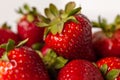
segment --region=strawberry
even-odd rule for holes
[[[33,7],[31,10],[28,5],[24,5],[24,8],[26,12],[22,11],[21,7],[20,9],[21,10],[17,11],[23,15],[21,19],[19,21],[17,26],[19,27],[17,27],[18,33],[19,34],[21,39],[23,40],[27,38],[29,39],[27,43],[26,42],[26,46],[34,48],[34,46],[36,46],[37,44],[37,46],[41,44],[39,43],[43,43],[43,36],[44,28],[38,27],[37,28],[36,23],[39,19],[40,14],[37,12],[36,8]]]
[[[58,76],[57,80],[104,80],[98,68],[93,65],[92,63],[86,60],[81,60],[77,59],[79,60],[73,60],[71,61],[62,68],[58,74]]]
[[[18,46],[14,47],[14,43],[11,39],[7,44],[8,45],[4,45],[6,44],[0,46],[5,47],[5,46],[7,47],[6,50],[7,48],[6,52],[7,51],[3,56],[0,61],[0,80],[50,80],[44,65],[41,59],[37,53],[32,49],[28,47],[24,46],[20,46],[20,47]]]
[[[103,74],[105,78],[105,80],[120,80],[120,58],[116,57],[105,57],[107,58],[103,58],[97,61],[97,65]]]
[[[18,43],[19,39],[18,35],[11,30],[10,28],[11,27],[6,24],[8,23],[5,23],[1,26],[0,31],[0,45],[4,43],[7,43],[9,39],[10,39],[14,40],[16,44]],[[5,50],[1,48],[0,49],[0,58]]]
[[[62,10],[58,11],[54,4],[50,4],[50,7],[45,9],[45,13],[48,19],[50,19],[50,22],[41,22],[37,24],[40,26],[45,26],[45,32],[44,37],[45,43],[59,55],[71,60],[72,59],[76,59],[80,58],[90,60],[95,60],[95,56],[93,52],[92,53],[92,48],[91,43],[92,45],[92,39],[91,28],[92,26],[90,22],[84,15],[79,13],[81,7],[77,8],[75,8],[75,3],[73,2],[69,2],[66,6],[65,11]]]
[[[100,28],[101,30],[102,31],[98,31],[93,34],[93,43],[94,49],[98,56],[103,57],[113,56],[120,57],[120,51],[119,53],[120,47],[120,26],[119,28],[120,22],[120,16],[118,15],[115,19],[114,23],[108,24],[106,20],[107,19],[101,19],[99,16],[99,22],[93,22],[93,26],[96,27]]]

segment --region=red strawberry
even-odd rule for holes
[[[115,20],[115,22],[111,24],[107,24],[106,20],[105,19],[101,20],[99,17],[99,23],[95,22],[93,22],[93,26],[95,26],[102,29],[103,30],[94,33],[93,36],[93,44],[95,51],[98,55],[99,56],[101,57],[114,56],[120,57],[120,50],[119,52],[120,48],[120,26],[119,28],[120,22],[120,16],[118,15]]]
[[[39,43],[43,42],[43,36],[44,28],[43,28],[36,26],[36,22],[37,22],[39,18],[37,17],[40,15],[37,11],[36,8],[32,8],[32,10],[27,6],[29,5],[25,5],[24,7],[26,11],[25,14],[22,10],[21,8],[19,11],[20,14],[21,12],[23,16],[18,23],[18,32],[20,36],[21,39],[23,40],[27,38],[29,39],[26,45],[30,47],[34,47],[36,45],[41,44]]]
[[[19,40],[19,39],[18,35],[11,30],[10,31],[10,27],[6,24],[8,23],[6,23],[2,25],[0,29],[0,45],[4,43],[7,43],[9,39],[11,39],[15,41],[17,44]],[[5,50],[1,48],[0,49],[0,58]]]
[[[49,23],[41,23],[41,22],[37,25],[44,26],[42,25],[47,26],[45,30],[46,31],[45,33],[44,40],[45,38],[45,43],[59,55],[69,59],[75,59],[80,58],[90,60],[95,60],[95,56],[93,52],[92,51],[92,45],[91,47],[92,42],[91,25],[90,21],[83,15],[78,13],[79,12],[81,8],[75,8],[75,3],[73,2],[71,2],[67,4],[66,7],[65,11],[63,11],[59,12],[56,7],[52,4],[50,4],[50,8],[46,8],[45,10],[47,17],[52,21]]]
[[[40,51],[41,51],[42,55],[45,56],[46,56],[47,52],[50,50],[49,46],[45,44]]]
[[[103,58],[98,61],[97,64],[99,68],[105,77],[105,80],[120,80],[120,58],[114,57],[106,57],[108,58]]]
[[[58,75],[58,79],[56,80],[103,80],[103,78],[98,68],[94,66],[91,62],[84,60],[74,60],[72,61],[71,61],[65,66],[61,69]]]
[[[14,44],[13,41],[10,41],[8,44],[7,49],[8,49],[6,53],[5,53],[0,61],[0,80],[50,80],[48,76],[47,72],[43,63],[41,59],[37,53],[32,49],[28,47],[22,46],[18,48],[19,47],[15,47],[14,49],[13,44]],[[10,46],[10,50],[9,48]]]

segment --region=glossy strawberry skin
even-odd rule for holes
[[[26,47],[22,47],[20,48],[16,48],[13,50],[12,50],[8,53],[8,57],[10,61],[9,62],[1,61],[0,62],[0,68],[1,66],[0,70],[1,68],[0,73],[0,80],[49,80],[49,78],[47,72],[43,63],[41,59],[37,53],[30,48]]]
[[[97,55],[101,57],[105,57],[112,56],[120,57],[120,51],[119,53],[120,47],[120,30],[117,30],[113,35],[111,38],[108,38],[104,33],[100,31],[101,32],[97,32],[93,34],[93,43],[94,49]]]
[[[5,28],[0,28],[0,45],[4,43],[7,43],[9,39],[10,39],[14,40],[16,44],[19,42],[19,38],[18,35],[9,29]],[[1,48],[0,49],[0,58],[5,50]]]
[[[9,29],[0,28],[0,44],[7,43],[9,39],[11,39],[15,41],[17,43],[19,40],[19,38],[17,34],[13,32]]]
[[[80,15],[75,15],[76,20],[77,18],[78,23],[77,23],[73,21],[69,21],[65,22],[64,27],[64,28],[61,34],[58,34],[54,35],[51,33],[48,34],[45,40],[46,44],[51,48],[56,51],[58,55],[64,56],[66,58],[70,59],[74,59],[81,58],[91,60],[95,60],[95,57],[94,52],[93,54],[91,47],[92,49],[91,43],[92,45],[92,38],[91,29],[91,25],[87,18],[82,15],[83,14],[78,14]]]
[[[27,15],[23,15],[25,16],[18,22],[18,33],[21,39],[23,40],[27,38],[29,39],[26,45],[26,46],[33,47],[31,46],[37,43],[43,42],[43,38],[44,28],[43,28],[36,26],[36,24],[38,20],[39,19],[35,16],[34,18],[36,19],[34,21],[30,22],[27,20]]]
[[[100,69],[102,65],[107,64],[108,68],[107,72],[108,72],[113,69],[120,69],[120,58],[116,57],[105,57],[107,58],[103,58],[97,61],[97,65],[99,68]],[[120,80],[120,75],[115,79],[116,80]]]
[[[91,62],[84,60],[74,60],[72,61],[67,64],[66,65],[66,66],[62,68],[58,74],[58,79],[56,80],[103,80],[103,78],[100,72],[97,67],[94,66]]]

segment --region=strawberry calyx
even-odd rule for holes
[[[44,35],[44,40],[46,36],[50,31],[53,35],[54,35],[58,33],[60,34],[62,32],[64,24],[66,21],[71,20],[77,22],[76,17],[75,19],[74,15],[79,13],[81,9],[81,7],[75,8],[76,6],[75,2],[70,2],[66,4],[65,9],[66,10],[58,10],[56,6],[54,4],[50,4],[48,9],[47,7],[45,10],[46,19],[49,19],[51,21],[47,22],[43,22],[43,21],[36,24],[41,27],[46,27]]]
[[[15,46],[15,41],[11,39],[10,40],[9,38],[8,43],[1,44],[0,47],[0,48],[4,48],[6,50],[0,59],[1,60],[5,61],[9,61],[8,55],[9,51],[15,48],[17,48],[21,46],[27,42],[29,40],[27,39],[26,39],[20,42],[19,44]]]
[[[103,64],[100,68],[101,73],[102,73],[105,78],[105,80],[115,80],[120,74],[120,69],[112,69],[108,71],[108,67],[107,64]]]
[[[59,69],[63,67],[68,61],[68,60],[60,56],[57,56],[57,55],[52,49],[48,49],[46,53],[46,55],[42,56],[42,57],[44,63],[48,69]],[[42,54],[42,53],[41,52],[41,54]]]
[[[23,8],[19,8],[19,10],[17,10],[17,13],[21,14],[26,16],[26,19],[30,22],[32,22],[36,19],[34,18],[40,15],[35,7],[29,8],[31,7],[27,4],[24,4]]]
[[[5,29],[11,29],[11,25],[10,27],[6,22],[2,24],[2,28]]]
[[[65,66],[65,64],[69,61],[61,56],[57,56],[55,52],[51,49],[49,48],[50,49],[46,49],[48,50],[44,52],[46,53],[43,52],[42,54],[39,50],[39,54],[43,61],[45,65],[52,80],[56,80],[57,78],[57,74],[59,70],[60,69]]]
[[[100,28],[101,28],[103,32],[104,32],[107,37],[111,38],[115,31],[120,29],[120,15],[117,15],[113,23],[109,24],[108,24],[106,19],[105,18],[101,19],[100,15],[98,18],[98,22],[93,21],[93,23],[92,21],[93,27]]]

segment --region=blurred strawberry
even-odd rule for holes
[[[45,68],[45,67],[39,55],[32,49],[28,47],[23,46],[19,46],[22,45],[20,44],[26,42],[26,40],[22,42],[16,46],[14,46],[14,41],[12,40],[8,40],[10,41],[6,44],[1,45],[1,47],[5,47],[4,48],[6,47],[6,51],[5,53],[0,60],[0,80],[50,80],[46,69]]]
[[[61,69],[58,75],[58,79],[56,80],[104,80],[98,68],[96,67],[90,62],[86,60],[73,60],[71,61]]]
[[[73,2],[69,2],[66,6],[65,11],[62,10],[58,11],[54,4],[50,4],[49,8],[47,8],[45,9],[45,13],[48,19],[50,19],[50,21],[49,23],[43,22],[38,23],[39,26],[43,26],[47,27],[45,29],[44,39],[46,44],[52,49],[59,55],[69,59],[76,59],[80,58],[90,60],[95,60],[95,56],[93,52],[92,53],[92,48],[91,43],[92,45],[92,39],[91,28],[92,26],[89,20],[83,15],[79,13],[81,8],[82,7],[75,8],[75,3]]]
[[[40,18],[39,17],[40,15],[37,11],[35,7],[32,7],[32,10],[28,5],[24,5],[24,9],[22,11],[21,7],[18,12],[19,13],[23,14],[22,15],[22,19],[21,17],[18,23],[18,32],[20,36],[21,39],[23,40],[27,38],[29,39],[26,45],[30,47],[35,48],[36,46],[39,47],[41,42],[42,44],[43,42],[43,36],[44,28],[43,28],[36,26],[36,21],[37,23]]]
[[[108,58],[103,58],[98,61],[97,60],[97,65],[101,71],[103,75],[105,78],[105,80],[120,80],[120,58],[116,57],[106,57]]]
[[[7,43],[9,39],[10,39],[14,40],[16,44],[18,43],[19,39],[18,35],[11,30],[10,28],[11,27],[6,24],[8,23],[5,23],[1,26],[0,31],[0,45],[4,43]],[[1,48],[0,49],[0,58],[5,50]]]
[[[95,51],[97,54],[97,55],[101,57],[114,56],[120,57],[120,50],[119,52],[120,48],[120,15],[118,15],[115,19],[114,23],[108,24],[106,20],[107,19],[101,19],[99,16],[99,22],[93,22],[93,26],[96,27],[101,28],[101,31],[95,32],[93,35],[93,44]]]

